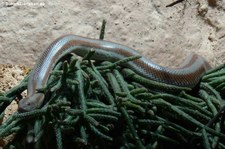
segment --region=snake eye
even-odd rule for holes
[[[27,100],[31,97],[24,97],[26,98],[21,99],[18,104],[18,111],[20,112],[24,112],[29,111],[29,109],[32,104],[32,102],[28,101]]]

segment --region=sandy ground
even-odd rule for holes
[[[126,0],[122,1],[118,0],[108,0],[104,1],[100,0],[56,0],[51,2],[28,0],[24,1],[18,0],[2,0],[0,4],[0,63],[21,64],[28,66],[33,66],[37,58],[52,41],[62,35],[70,33],[92,38],[99,38],[99,30],[102,20],[106,19],[107,23],[105,40],[107,40],[123,44],[136,49],[141,53],[157,63],[166,66],[177,66],[188,52],[193,51],[203,56],[213,65],[217,65],[224,62],[225,44],[225,4],[224,0],[186,0],[171,7],[165,7],[176,0]]]

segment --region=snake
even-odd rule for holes
[[[41,107],[45,98],[45,94],[37,91],[39,89],[46,87],[48,79],[49,78],[54,67],[63,57],[69,54],[73,53],[79,56],[85,56],[89,52],[94,50],[95,52],[91,59],[96,60],[104,60],[112,62],[115,62],[124,58],[132,56],[141,55],[135,49],[119,44],[112,42],[99,39],[95,39],[78,36],[76,35],[69,34],[60,37],[53,41],[43,53],[37,61],[34,66],[30,74],[28,81],[27,92],[27,96],[19,101],[18,106],[18,111],[32,111]],[[202,76],[207,70],[211,68],[210,64],[201,56],[194,53],[190,53],[179,66],[180,67],[174,68],[164,67],[155,63],[151,60],[143,56],[140,58],[126,63],[124,67],[130,68],[138,74],[148,79],[172,85],[193,88],[197,85],[200,80]]]

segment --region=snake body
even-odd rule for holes
[[[51,72],[55,65],[61,58],[70,53],[75,53],[76,55],[83,56],[87,54],[91,50],[95,50],[95,53],[92,57],[92,59],[97,60],[105,60],[113,62],[130,56],[141,55],[133,49],[120,44],[115,43],[107,41],[87,38],[74,35],[66,35],[57,39],[46,49],[42,55],[38,60],[35,65],[32,71],[28,81],[28,96],[20,100],[19,105],[19,111],[31,111],[40,107],[44,100],[44,93],[37,93],[36,89],[44,88],[46,85]],[[141,58],[130,62],[126,63],[126,67],[133,69],[138,74],[147,78],[168,84],[187,87],[194,87],[199,81],[204,72],[210,68],[210,66],[201,56],[191,53],[184,61],[179,68],[174,69],[161,66],[154,63],[150,60],[142,56]]]

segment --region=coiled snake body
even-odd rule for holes
[[[35,65],[29,78],[28,85],[28,96],[25,98],[20,100],[19,105],[19,111],[31,111],[38,108],[42,105],[44,98],[44,94],[40,93],[36,93],[36,89],[43,88],[45,87],[48,79],[52,70],[57,62],[64,56],[70,53],[74,53],[80,56],[84,56],[88,52],[91,50],[95,50],[95,53],[92,57],[92,59],[99,60],[105,60],[114,62],[123,58],[131,56],[140,55],[138,52],[133,49],[120,44],[115,43],[106,41],[87,38],[74,35],[67,35],[59,38],[54,41],[44,52],[40,58]],[[179,68],[174,69],[163,67],[154,63],[150,60],[142,56],[141,58],[127,63],[126,66],[132,69],[137,73],[147,78],[165,83],[179,86],[190,87],[194,87],[199,81],[204,72],[210,68],[210,65],[200,56],[192,53],[186,58]]]

